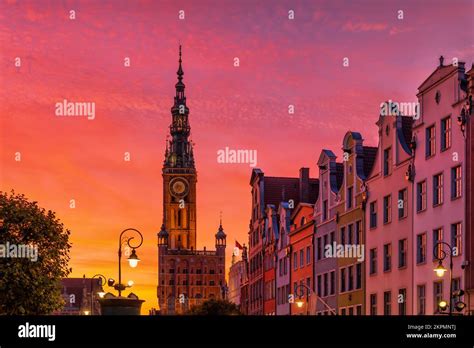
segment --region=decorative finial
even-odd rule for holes
[[[441,55],[439,59],[440,65],[440,67],[443,67],[444,59],[445,58]]]
[[[220,227],[222,227],[222,211],[220,211]]]

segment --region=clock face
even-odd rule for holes
[[[177,177],[179,178],[173,178],[170,182],[170,191],[173,196],[178,197],[182,197],[186,195],[187,195],[189,186],[187,180],[183,178]]]

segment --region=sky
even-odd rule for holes
[[[406,102],[416,101],[417,88],[439,64],[438,57],[443,55],[447,64],[455,57],[470,67],[474,56],[473,2],[428,0],[392,1],[272,1],[268,0],[220,1],[28,1],[0,0],[0,190],[23,193],[44,208],[53,210],[71,232],[71,265],[73,277],[91,276],[97,273],[117,279],[117,253],[119,232],[130,227],[140,230],[146,240],[137,252],[142,261],[136,269],[123,266],[123,279],[135,281],[132,291],[145,301],[142,314],[157,306],[157,233],[162,223],[162,167],[178,64],[178,45],[182,44],[184,78],[198,178],[197,195],[198,248],[213,248],[221,210],[227,241],[227,266],[236,240],[246,244],[251,208],[249,181],[252,169],[248,164],[217,163],[217,151],[224,148],[256,150],[259,168],[267,175],[297,177],[299,168],[309,167],[312,178],[317,176],[317,160],[322,149],[332,149],[340,158],[343,137],[348,130],[361,132],[365,145],[377,146],[377,122],[380,104],[387,99]],[[95,119],[55,116],[55,104],[64,100],[95,102]],[[124,152],[130,152],[130,161],[124,161]],[[294,10],[294,19],[288,19],[290,10]],[[294,105],[294,114],[289,114],[289,105]],[[130,58],[130,66],[123,66],[126,58]],[[348,58],[349,66],[343,66],[343,58]],[[71,198],[75,200],[75,208],[70,207]],[[75,19],[70,19],[71,10],[75,12]],[[182,9],[185,19],[178,18]]]

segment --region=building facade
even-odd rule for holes
[[[292,292],[295,301],[291,305],[291,315],[315,314],[316,306],[316,300],[314,282],[313,252],[314,248],[314,222],[313,217],[314,205],[309,203],[300,202],[293,212],[291,217],[292,223],[289,236],[290,238],[291,265],[290,279]],[[305,300],[303,307],[297,307],[297,299]]]
[[[381,116],[377,122],[379,139],[378,148],[374,165],[366,183],[368,201],[365,213],[366,228],[365,239],[365,255],[366,265],[365,269],[366,285],[365,301],[366,305],[365,313],[369,315],[399,315],[412,314],[413,296],[412,290],[413,268],[413,255],[411,251],[413,246],[413,236],[412,232],[413,212],[412,195],[413,191],[411,133],[413,117],[405,116]]]
[[[276,268],[277,246],[279,230],[277,212],[275,205],[271,204],[267,204],[266,210],[265,227],[263,237],[264,258],[263,262],[264,270],[264,315],[276,315]]]
[[[207,250],[197,250],[196,211],[196,191],[197,177],[192,144],[189,139],[190,132],[189,115],[189,109],[186,104],[186,100],[180,47],[179,57],[178,80],[175,86],[176,92],[173,105],[171,109],[172,119],[170,130],[171,139],[166,144],[165,158],[162,172],[163,182],[163,223],[158,236],[158,286],[157,293],[161,314],[180,314],[210,298],[223,298],[225,286],[225,259],[226,237],[221,223],[215,236],[215,251]]]
[[[457,116],[460,115],[466,94],[461,87],[465,78],[464,63],[460,62],[455,65],[444,65],[444,60],[441,56],[438,68],[419,86],[417,95],[421,108],[421,117],[414,122],[413,133],[416,140],[416,148],[414,156],[415,186],[413,235],[414,271],[413,291],[416,299],[413,304],[413,314],[435,314],[439,312],[438,304],[442,299],[449,302],[450,286],[449,277],[438,278],[433,270],[438,264],[438,258],[442,256],[443,250],[450,254],[450,250],[445,246],[434,247],[441,241],[450,244],[454,250],[453,267],[454,289],[463,288],[465,284],[462,267],[466,258],[465,241],[466,218],[465,214],[466,198],[466,160],[465,141],[460,127],[456,125]],[[449,257],[444,262],[444,267],[449,267]]]
[[[338,279],[337,258],[333,257],[326,257],[325,252],[325,245],[333,245],[336,240],[336,232],[337,228],[336,217],[336,208],[339,190],[342,184],[343,176],[343,164],[336,162],[336,155],[330,150],[325,149],[321,151],[317,164],[319,169],[319,194],[314,209],[315,233],[314,264],[316,284],[322,283],[321,286],[316,285],[316,291],[320,299],[316,302],[316,314],[321,315],[327,315],[337,313]]]
[[[86,278],[85,276],[82,278],[65,278],[61,280],[61,294],[65,303],[64,307],[61,310],[54,313],[56,315],[101,315],[100,305],[98,301],[99,297],[98,293],[103,290],[100,278]]]
[[[293,210],[288,202],[281,202],[278,209],[279,227],[279,237],[277,242],[276,281],[277,295],[276,302],[276,315],[290,315],[290,300],[289,296],[291,292],[290,289],[290,258],[291,254],[290,249],[290,239],[289,237],[291,221],[291,213]]]
[[[365,193],[366,189],[365,181],[372,167],[375,156],[376,148],[364,146],[361,134],[356,132],[347,132],[343,141],[343,167],[344,172],[342,185],[339,192],[339,201],[336,207],[337,241],[337,249],[343,249],[342,255],[332,246],[332,252],[337,258],[339,281],[339,289],[337,302],[340,315],[362,315],[365,311],[365,248],[364,226],[365,222],[364,215],[366,199]]]
[[[474,201],[473,193],[474,181],[474,131],[473,126],[474,104],[474,64],[467,73],[467,97],[459,120],[458,121],[464,129],[466,141],[466,187],[471,189],[466,189],[466,250],[465,279],[465,288],[467,297],[465,300],[468,306],[467,313],[474,316],[474,267],[473,263],[474,257]]]
[[[233,254],[232,259],[231,265],[229,270],[228,283],[228,292],[227,299],[231,302],[235,303],[236,305],[240,307],[241,301],[241,289],[243,277],[244,267],[244,261],[241,259],[237,261],[237,255]]]
[[[252,207],[250,223],[249,240],[249,304],[248,313],[252,315],[264,315],[264,299],[265,269],[264,265],[265,247],[266,244],[264,238],[268,226],[268,222],[266,209],[268,205],[272,205],[276,207],[283,201],[288,201],[291,206],[295,206],[301,201],[306,202],[317,199],[318,180],[310,178],[309,173],[309,168],[300,168],[299,177],[294,178],[284,177],[274,177],[266,176],[259,168],[253,169],[250,181],[252,201]],[[267,276],[275,278],[275,276],[268,273]],[[273,280],[274,288],[277,283]],[[272,289],[273,293],[276,293],[276,289]],[[273,268],[273,274],[277,270]],[[279,263],[276,259],[274,264]]]

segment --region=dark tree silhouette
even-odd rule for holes
[[[36,202],[31,202],[23,195],[16,194],[13,190],[10,194],[0,191],[0,245],[24,245],[37,248],[37,261],[25,258],[0,257],[0,314],[15,315],[33,315],[48,314],[56,310],[61,309],[64,304],[60,291],[60,280],[68,275],[72,271],[68,266],[70,245],[69,240],[70,233],[56,217],[54,212],[39,207]]]
[[[193,315],[239,315],[241,314],[237,305],[232,302],[225,300],[221,300],[209,299],[199,306],[195,306],[190,309],[186,314]]]

